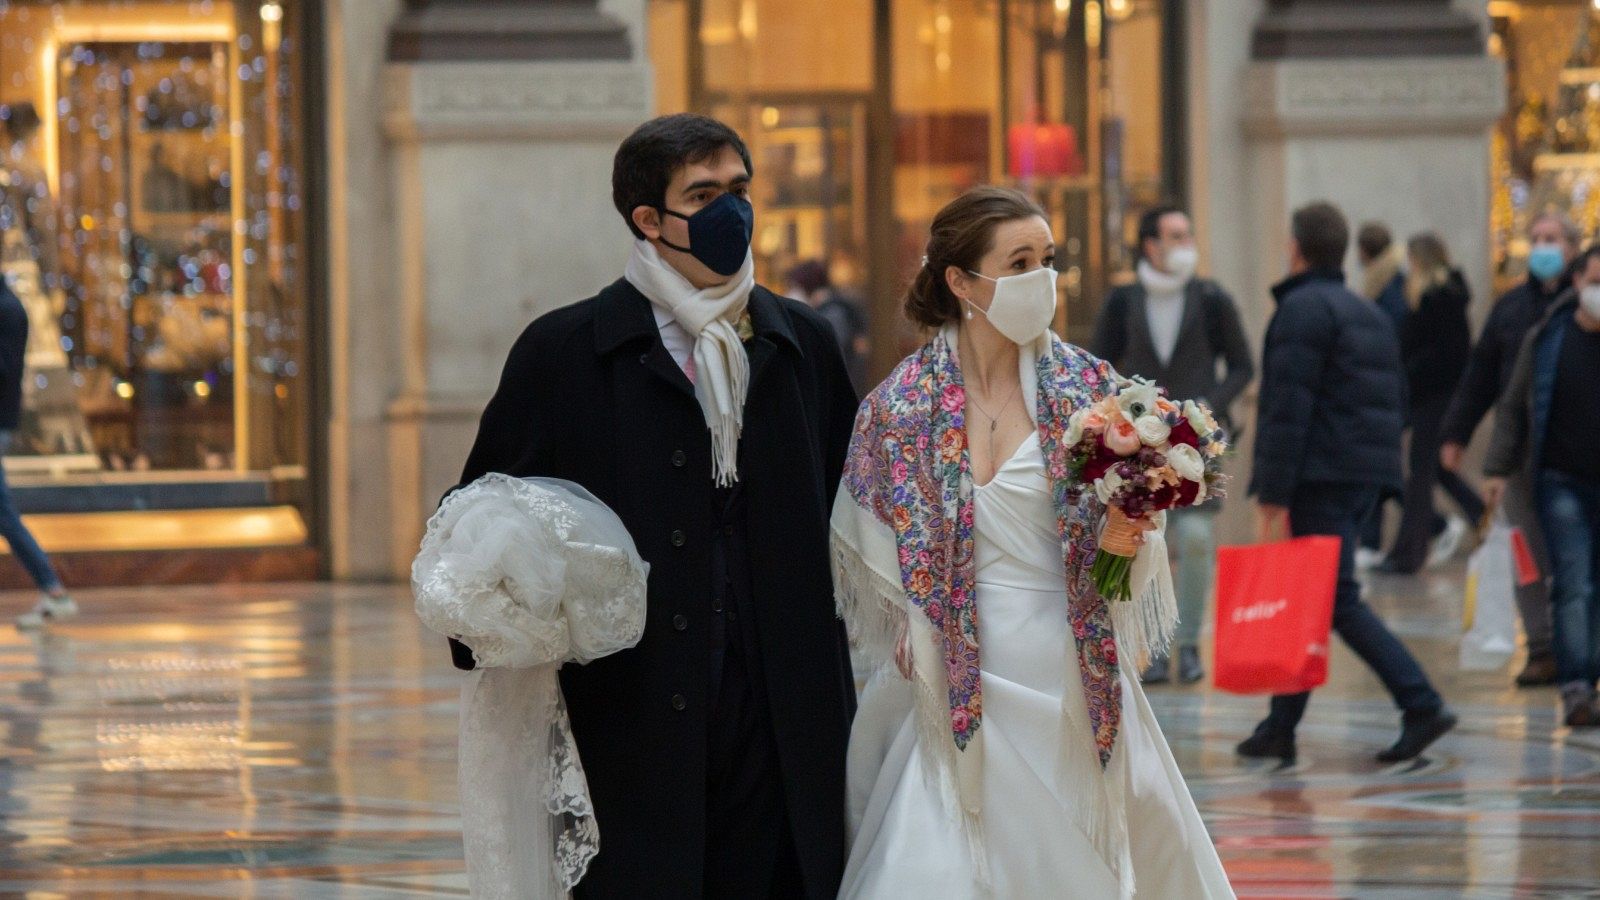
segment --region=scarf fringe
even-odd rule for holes
[[[958,748],[950,734],[950,700],[923,676],[924,668],[918,664],[919,651],[913,649],[913,684],[915,725],[922,751],[924,777],[939,797],[945,809],[954,815],[964,836],[975,879],[988,895],[992,890],[992,877],[988,862],[987,845],[980,798],[963,790],[963,757],[970,754],[966,764],[981,767],[982,733],[975,733],[964,751]],[[933,672],[940,688],[945,686],[942,654],[938,652],[938,639],[929,626],[927,635],[917,635],[923,628],[913,628],[912,648],[920,647],[934,658]]]
[[[834,556],[836,613],[844,621],[849,642],[866,654],[877,664],[892,660],[895,642],[906,622],[906,613],[902,605],[906,595],[900,584],[890,582],[874,572],[854,546],[834,528],[831,542]]]
[[[1160,526],[1148,534],[1134,561],[1132,577],[1136,596],[1127,602],[1109,602],[1113,629],[1120,659],[1124,665],[1133,664],[1141,671],[1152,659],[1164,656],[1168,653],[1179,619],[1179,610],[1173,585],[1164,532],[1166,521],[1163,513]]]
[[[1127,759],[1123,741],[1118,741],[1106,766],[1102,769],[1092,740],[1085,737],[1090,733],[1085,710],[1073,710],[1063,702],[1060,717],[1060,750],[1057,756],[1057,782],[1072,800],[1071,816],[1088,838],[1096,854],[1118,879],[1120,898],[1132,898],[1135,888],[1126,805]]]
[[[876,573],[849,540],[835,527],[832,534],[836,611],[845,624],[850,643],[869,658],[875,668],[893,664],[895,645],[903,627],[908,630],[913,659],[912,685],[913,716],[922,752],[923,776],[947,810],[959,820],[977,881],[988,888],[992,883],[980,806],[976,797],[964,798],[960,783],[963,752],[957,748],[950,735],[950,710],[948,697],[941,694],[943,668],[936,637],[923,619],[913,628],[905,610],[906,589]],[[931,654],[937,685],[921,675],[926,666],[918,666],[918,659]],[[975,737],[967,752],[980,753],[981,735]]]

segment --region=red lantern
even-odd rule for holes
[[[1014,178],[1078,176],[1085,173],[1086,167],[1079,149],[1075,130],[1071,125],[1059,123],[1028,123],[1011,125],[1008,136],[1009,160],[1009,173]]]

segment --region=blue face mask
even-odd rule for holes
[[[692,215],[686,215],[661,207],[661,213],[683,219],[688,223],[690,242],[688,248],[669,243],[664,236],[660,240],[665,246],[691,255],[713,272],[722,276],[730,276],[738,272],[748,256],[753,229],[753,210],[749,201],[732,193],[725,193]]]
[[[1531,250],[1528,260],[1529,273],[1541,281],[1551,281],[1560,274],[1566,265],[1563,252],[1559,246],[1554,244],[1537,244]]]

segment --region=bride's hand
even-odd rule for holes
[[[1107,528],[1115,526],[1120,522],[1129,522],[1139,531],[1134,539],[1136,544],[1143,546],[1147,533],[1156,529],[1157,525],[1154,517],[1129,517],[1119,508],[1111,505],[1107,510]]]
[[[912,678],[912,668],[908,628],[908,622],[902,618],[899,626],[897,639],[895,644],[894,659],[896,667],[902,676],[908,679]]]

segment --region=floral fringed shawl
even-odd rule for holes
[[[906,360],[862,403],[832,519],[838,605],[854,644],[878,662],[888,661],[902,627],[910,637],[919,731],[931,759],[938,761],[940,781],[962,808],[978,866],[982,864],[977,778],[981,772],[982,693],[974,537],[974,497],[964,416],[966,404],[954,327],[947,327]],[[1048,334],[1021,351],[1022,384],[1034,416],[1054,500],[1066,574],[1066,598],[1087,710],[1087,726],[1103,773],[1111,765],[1124,706],[1119,675],[1123,654],[1135,658],[1164,650],[1177,615],[1162,539],[1154,534],[1134,567],[1135,600],[1114,604],[1095,592],[1090,573],[1104,509],[1092,491],[1070,479],[1064,435],[1071,413],[1117,391],[1117,377],[1108,364]],[[1094,784],[1088,792],[1100,800],[1084,822],[1106,860],[1127,880],[1125,824],[1112,785]]]

